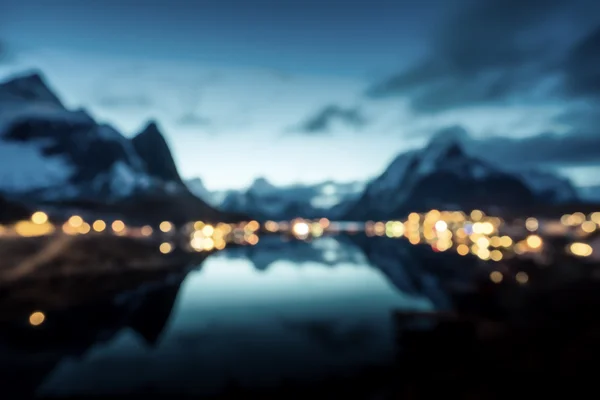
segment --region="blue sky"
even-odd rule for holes
[[[437,0],[303,0],[95,1],[57,0],[50,2],[26,0],[5,0],[0,18],[0,39],[8,53],[0,62],[0,75],[5,76],[32,68],[39,69],[69,106],[87,108],[99,119],[113,124],[130,137],[150,119],[157,120],[169,141],[182,174],[186,177],[201,176],[210,189],[246,186],[259,175],[275,183],[364,180],[380,173],[398,152],[421,145],[439,129],[461,124],[485,151],[486,142],[505,148],[505,156],[516,145],[521,153],[540,152],[533,166],[556,169],[583,185],[600,184],[600,151],[590,151],[598,132],[600,83],[596,71],[600,71],[600,39],[594,34],[600,25],[600,7],[593,1]],[[517,165],[528,160],[507,157],[497,161]],[[583,149],[583,161],[576,156]]]

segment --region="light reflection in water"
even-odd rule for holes
[[[318,262],[287,258],[284,247],[279,259],[271,263],[266,271],[259,271],[248,258],[227,256],[228,250],[211,256],[200,269],[188,275],[181,286],[173,311],[156,347],[148,348],[132,330],[124,329],[108,343],[96,345],[79,359],[65,359],[45,381],[40,390],[42,394],[112,393],[143,389],[149,385],[167,390],[218,391],[230,378],[246,384],[273,383],[283,378],[300,379],[331,372],[331,366],[354,368],[370,363],[389,362],[394,354],[393,331],[391,313],[393,309],[430,310],[433,306],[429,300],[399,292],[379,270],[367,264],[365,259],[339,254],[349,250],[343,244],[337,247],[328,242],[321,246],[317,240],[313,251],[337,253],[337,259],[345,260],[332,267]]]

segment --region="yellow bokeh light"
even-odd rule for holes
[[[494,225],[490,222],[483,222],[481,225],[481,233],[485,234],[486,235],[491,235],[495,230],[495,229]]]
[[[539,227],[539,223],[537,219],[535,218],[528,218],[526,221],[526,229],[531,232],[533,232],[537,231]]]
[[[64,233],[68,235],[73,235],[77,234],[77,229],[72,226],[67,222],[65,222],[62,227],[63,234]]]
[[[125,228],[125,226],[124,222],[119,220],[115,220],[111,225],[112,230],[117,233],[123,232]]]
[[[445,221],[441,220],[440,220],[435,223],[435,229],[439,232],[444,232],[448,229],[448,225]]]
[[[173,247],[170,243],[166,242],[164,242],[160,244],[159,249],[161,253],[166,254],[170,253],[172,251]]]
[[[298,236],[305,236],[309,234],[310,230],[310,229],[307,223],[303,222],[298,222],[293,225],[292,229],[294,234]]]
[[[33,237],[44,236],[54,232],[54,226],[48,222],[41,224],[37,224],[30,221],[21,221],[15,224],[14,229],[16,234],[23,237]]]
[[[47,222],[48,222],[48,216],[46,213],[39,211],[34,213],[33,213],[31,217],[31,221],[36,224],[43,224]]]
[[[527,273],[522,271],[521,271],[517,273],[515,277],[516,281],[520,284],[525,284],[529,281],[529,277]]]
[[[484,214],[482,211],[478,210],[473,210],[470,214],[471,219],[474,221],[479,221],[483,218]]]
[[[524,254],[527,250],[526,245],[522,242],[518,242],[514,247],[514,252],[519,255]]]
[[[597,228],[596,223],[595,223],[592,221],[586,221],[581,224],[581,228],[583,232],[587,233],[591,233],[595,232]]]
[[[159,228],[163,233],[167,233],[171,231],[173,229],[173,225],[168,221],[164,221],[160,223]]]
[[[42,324],[45,320],[45,314],[39,311],[37,311],[32,313],[29,317],[29,323],[33,326],[38,326]]]
[[[391,226],[391,230],[392,236],[396,237],[400,237],[404,234],[405,228],[404,230],[404,225],[402,222],[398,221],[394,221]]]
[[[78,229],[78,233],[82,234],[86,234],[90,232],[91,230],[91,228],[89,224],[84,222]]]
[[[246,242],[251,245],[255,245],[258,243],[259,239],[257,235],[253,234],[251,234],[246,238]]]
[[[70,217],[68,221],[68,224],[73,227],[76,228],[80,227],[83,223],[83,219],[79,216],[78,215],[74,215]]]
[[[496,262],[498,262],[502,260],[503,259],[503,255],[501,251],[498,250],[494,250],[490,252],[490,259]]]
[[[97,220],[93,222],[92,226],[95,232],[101,232],[105,230],[106,228],[106,224],[104,221],[100,220]]]
[[[469,252],[470,250],[468,246],[464,244],[461,244],[457,246],[457,253],[462,256],[465,256],[470,253]]]
[[[468,236],[464,228],[459,228],[456,232],[455,234],[457,238],[461,239],[465,239]]]
[[[408,221],[414,224],[419,223],[420,219],[420,215],[416,213],[412,212],[414,213],[410,213],[408,217]]]
[[[213,249],[214,247],[214,242],[212,238],[205,238],[203,241],[202,246],[205,251],[209,251]]]
[[[147,237],[152,235],[153,231],[152,227],[147,225],[141,228],[141,233],[142,235]]]
[[[203,221],[196,221],[193,226],[195,230],[201,230],[204,226],[205,225]]]
[[[590,215],[590,220],[597,224],[598,225],[600,225],[600,212],[595,212]]]
[[[203,227],[201,232],[204,236],[209,237],[213,235],[215,231],[214,227],[210,225],[207,225]]]
[[[489,247],[490,243],[489,239],[485,237],[481,237],[476,240],[476,243],[479,248],[485,248]]]
[[[579,225],[583,223],[586,219],[586,217],[583,213],[579,212],[577,212],[571,215],[571,225]]]
[[[322,236],[324,232],[324,230],[320,224],[318,223],[315,223],[311,224],[311,233],[313,236],[318,237]]]
[[[420,243],[421,239],[419,235],[410,235],[409,238],[409,242],[414,245],[416,245]]]
[[[502,242],[501,238],[497,236],[494,236],[490,238],[490,245],[495,248],[500,247],[502,246]]]
[[[477,251],[477,255],[480,259],[484,260],[488,260],[490,257],[490,251],[486,248],[481,248]]]
[[[503,279],[503,276],[501,272],[497,271],[494,271],[490,273],[490,280],[495,283],[501,283]]]
[[[501,246],[506,248],[510,247],[513,243],[513,240],[508,236],[503,236],[500,238]]]
[[[570,252],[574,255],[582,257],[588,257],[592,255],[593,253],[593,249],[589,244],[576,242],[577,243],[572,243],[569,247]]]
[[[534,235],[529,235],[531,236],[527,237],[526,242],[527,246],[532,249],[538,249],[543,246],[543,242],[540,236]]]
[[[274,221],[268,221],[266,222],[265,223],[265,229],[270,232],[276,232],[278,229],[279,228],[277,223]]]

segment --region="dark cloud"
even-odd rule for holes
[[[588,35],[583,38],[569,53],[566,59],[564,68],[565,74],[565,90],[570,95],[594,98],[600,100],[600,24]]]
[[[294,130],[306,133],[313,134],[324,133],[328,132],[331,126],[334,121],[339,121],[355,129],[359,129],[365,126],[367,121],[362,112],[359,108],[347,108],[336,105],[328,105],[320,110],[315,114],[302,123]]]
[[[117,108],[146,108],[154,106],[154,101],[150,97],[143,95],[139,95],[134,94],[130,95],[111,95],[101,96],[95,101],[101,107],[114,109]]]
[[[600,164],[600,135],[581,133],[566,134],[545,133],[524,139],[492,138],[482,141],[477,144],[480,154],[489,154],[489,157],[504,161],[511,161],[516,163],[535,164],[577,164],[581,165]]]
[[[571,12],[569,7],[575,4],[586,6],[593,3],[587,0],[568,1],[558,0],[483,0],[467,2],[468,6],[453,16],[434,34],[429,53],[424,59],[395,75],[375,84],[367,90],[367,95],[374,98],[392,96],[407,96],[415,112],[435,112],[456,108],[475,105],[503,104],[513,101],[532,101],[546,96],[556,89],[551,83],[553,78],[560,74],[561,59],[573,40],[568,23],[580,17],[580,13]],[[589,46],[581,52],[590,57]]]
[[[511,167],[516,167],[526,165],[600,165],[600,135],[589,133],[573,132],[569,134],[543,133],[525,138],[511,138],[503,136],[497,136],[478,139],[473,138],[461,127],[450,127],[439,130],[434,136],[452,135],[462,142],[469,152],[484,159]]]
[[[198,114],[191,112],[181,115],[176,121],[176,123],[181,126],[194,127],[204,127],[208,126],[212,124],[211,120]]]

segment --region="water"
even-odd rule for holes
[[[20,347],[36,367],[37,381],[33,384],[41,395],[110,394],[152,391],[202,394],[222,391],[227,385],[267,386],[290,380],[299,381],[350,374],[366,366],[391,364],[395,356],[395,333],[392,314],[395,310],[431,310],[442,305],[439,284],[445,280],[418,267],[424,262],[407,246],[385,244],[388,254],[370,243],[361,245],[343,240],[324,238],[313,243],[283,242],[278,238],[267,238],[254,248],[229,249],[209,257],[202,265],[181,278],[173,277],[162,284],[115,297],[103,303],[47,314],[47,321],[40,327],[27,327],[30,331],[37,330],[29,340],[19,333]],[[42,367],[37,361],[42,353],[46,361]],[[25,365],[19,373],[26,374],[29,367]],[[17,353],[15,359],[23,359],[22,353]]]

